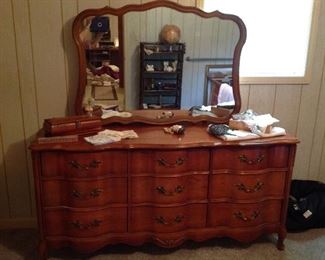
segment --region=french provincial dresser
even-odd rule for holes
[[[240,112],[241,104],[239,81],[239,64],[241,50],[246,38],[245,25],[239,17],[218,12],[206,13],[196,8],[182,6],[170,1],[162,0],[139,5],[129,5],[116,9],[109,7],[85,10],[76,16],[73,25],[73,35],[79,56],[79,84],[75,101],[76,115],[101,111],[101,101],[110,99],[99,95],[96,91],[101,89],[97,79],[95,92],[89,74],[91,60],[87,59],[87,46],[96,46],[84,40],[90,38],[98,40],[102,35],[86,30],[94,17],[106,16],[110,26],[110,33],[120,44],[116,63],[113,69],[119,66],[119,99],[124,88],[125,107],[130,107],[132,116],[128,118],[114,116],[104,120],[90,114],[88,118],[71,117],[46,120],[43,129],[30,147],[32,152],[38,222],[40,236],[39,253],[41,258],[46,258],[48,249],[53,248],[70,247],[81,252],[93,252],[107,245],[122,243],[130,245],[139,245],[150,242],[165,248],[176,247],[188,240],[201,241],[216,237],[228,237],[244,242],[252,242],[261,235],[274,233],[278,235],[277,247],[283,250],[286,233],[285,225],[290,183],[298,140],[290,135],[252,140],[224,141],[210,135],[206,130],[209,123],[228,123],[232,114]],[[202,73],[206,69],[213,69],[214,74],[230,79],[234,105],[226,108],[214,107],[212,115],[191,115],[185,110],[131,110],[139,101],[132,89],[139,89],[135,82],[140,80],[138,47],[141,41],[152,41],[163,25],[157,17],[163,21],[180,27],[182,40],[187,46],[183,70],[183,100],[189,100],[189,94],[193,99],[192,107],[205,100],[217,100]],[[122,130],[134,130],[140,137],[103,145],[93,145],[86,142],[83,137],[98,133],[99,129]],[[182,136],[165,133],[164,128],[174,124],[183,124],[186,130]],[[197,52],[193,46],[201,46],[200,57],[196,57]],[[197,87],[192,86],[193,82],[203,88],[191,94]],[[105,91],[111,86],[106,83]],[[196,67],[197,73],[190,69]]]
[[[284,249],[283,241],[286,235],[285,226],[289,189],[295,154],[297,139],[288,135],[280,137],[241,141],[222,141],[208,134],[204,124],[191,124],[186,126],[185,134],[181,136],[165,134],[162,125],[132,125],[108,125],[104,128],[115,130],[133,129],[140,137],[136,139],[125,140],[115,143],[96,146],[85,142],[80,135],[78,141],[69,143],[42,144],[34,143],[31,146],[34,165],[34,173],[40,235],[40,255],[45,257],[47,248],[58,248],[68,246],[80,252],[92,252],[109,244],[123,243],[131,245],[140,245],[146,242],[151,242],[163,247],[177,247],[187,240],[202,241],[210,238],[226,236],[244,242],[251,242],[264,233],[278,233],[278,249]]]

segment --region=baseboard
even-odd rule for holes
[[[37,228],[37,219],[35,218],[11,218],[7,219],[0,219],[0,229],[14,229],[31,228]]]

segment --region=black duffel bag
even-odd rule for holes
[[[286,226],[288,231],[301,231],[312,228],[316,228],[325,227],[325,184],[320,182],[315,181],[303,180],[293,180],[291,184],[290,194],[289,198],[287,220]]]

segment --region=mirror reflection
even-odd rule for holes
[[[205,72],[206,65],[231,64],[233,60],[235,47],[239,40],[240,33],[238,25],[234,21],[217,17],[202,17],[193,13],[184,13],[180,11],[165,7],[159,7],[140,12],[134,11],[126,13],[123,17],[124,36],[125,80],[125,91],[126,105],[127,109],[135,109],[139,108],[139,101],[143,100],[143,93],[141,93],[141,58],[139,46],[141,42],[149,42],[154,43],[159,41],[159,36],[162,29],[166,24],[171,24],[180,28],[180,43],[185,44],[185,51],[183,65],[181,88],[181,96],[179,101],[181,109],[187,109],[193,106],[203,105],[205,102],[204,94]]]
[[[91,112],[97,108],[99,113],[101,108],[112,108],[118,110],[153,109],[180,109],[187,110],[194,106],[213,105],[223,108],[228,108],[226,112],[220,116],[220,120],[226,120],[233,111],[238,112],[240,108],[239,79],[239,60],[241,49],[245,41],[246,33],[245,26],[237,16],[224,14],[217,12],[205,13],[197,8],[182,6],[169,1],[154,1],[139,5],[132,5],[115,9],[107,7],[100,9],[91,9],[83,11],[76,17],[73,27],[73,33],[79,53],[80,63],[79,88],[76,100],[76,112],[80,114]],[[176,28],[181,34],[174,43],[162,41],[161,32],[167,25]],[[163,45],[183,45],[180,56],[170,56],[174,51],[173,47]],[[171,86],[170,78],[173,74],[178,75]],[[141,48],[144,43],[147,47]]]
[[[84,47],[86,59],[86,85],[83,100],[83,105],[86,111],[91,109],[95,106],[110,108],[123,107],[124,101],[124,91],[120,87],[120,68],[121,66],[118,25],[118,17],[113,15],[103,15],[101,16],[90,16],[85,18],[82,23],[82,28],[80,32],[80,39]]]
[[[218,107],[231,109],[234,107],[235,103],[233,91],[232,67],[231,64],[225,64],[221,65],[207,65],[205,75],[205,105],[218,106]]]

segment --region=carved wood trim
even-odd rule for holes
[[[186,238],[185,237],[181,237],[173,239],[165,239],[157,237],[154,237],[153,239],[154,243],[162,247],[168,248],[172,248],[180,245],[184,242]]]

